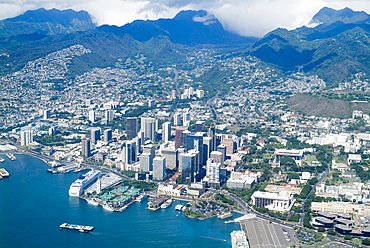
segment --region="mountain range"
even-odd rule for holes
[[[326,81],[329,87],[333,87],[344,81],[349,80],[357,73],[361,72],[370,75],[370,17],[367,13],[354,11],[348,8],[337,10],[323,7],[312,19],[311,23],[312,27],[302,27],[292,30],[278,28],[268,33],[260,39],[253,37],[244,37],[225,30],[220,22],[216,18],[205,11],[181,11],[173,19],[144,20],[138,20],[120,27],[107,25],[96,26],[87,12],[83,11],[63,10],[49,10],[41,9],[28,11],[22,15],[0,21],[0,53],[8,56],[0,56],[0,71],[2,75],[18,70],[29,61],[72,45],[81,44],[94,52],[74,59],[71,68],[71,74],[78,74],[93,67],[113,66],[118,59],[127,58],[139,53],[144,54],[149,61],[155,64],[170,64],[186,62],[186,51],[207,47],[211,47],[221,53],[229,53],[234,50],[236,54],[243,56],[253,55],[279,69],[286,72],[302,71],[311,74],[317,75]]]

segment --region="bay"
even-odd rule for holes
[[[106,211],[99,206],[90,205],[85,201],[68,195],[69,186],[81,173],[53,174],[46,172],[47,166],[42,160],[26,155],[16,155],[17,160],[11,161],[1,154],[6,160],[0,167],[5,169],[10,173],[10,177],[0,180],[0,247],[140,247],[156,247],[160,248],[179,247],[200,247],[205,248],[210,247],[231,247],[230,233],[234,230],[240,230],[239,224],[235,223],[225,224],[223,219],[213,218],[201,221],[187,218],[181,213],[174,210],[174,205],[181,203],[175,200],[169,208],[153,212],[146,209],[147,205],[147,200],[140,203],[135,203],[122,213]],[[70,230],[60,230],[59,225],[64,222],[75,224],[91,225],[96,228],[92,233],[82,233]],[[203,238],[209,237],[217,239]],[[233,215],[237,217],[241,215]],[[226,241],[216,240],[221,239]]]

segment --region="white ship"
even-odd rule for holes
[[[87,173],[83,175],[80,176],[77,180],[72,183],[69,189],[69,195],[72,196],[79,196],[83,194],[85,189],[92,185],[100,176],[101,175],[101,171],[96,170],[92,170]]]
[[[161,207],[162,208],[168,208],[172,203],[172,199],[169,199],[165,201],[166,202],[162,204]]]
[[[139,195],[135,200],[135,201],[140,202],[148,197],[148,195],[146,194],[142,194],[144,195]]]
[[[103,204],[102,207],[104,209],[108,211],[112,211],[111,212],[115,211],[113,207],[112,207],[106,203],[107,204]]]
[[[175,210],[180,211],[183,209],[184,205],[182,204],[178,204],[175,206]]]
[[[95,199],[90,198],[87,198],[86,201],[90,204],[98,206],[99,205],[99,201],[98,203]]]

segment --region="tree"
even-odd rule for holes
[[[350,235],[345,235],[344,238],[346,240],[351,240],[352,238],[352,236]]]
[[[320,232],[324,232],[325,230],[325,228],[323,227],[319,227],[318,230]]]
[[[370,239],[363,239],[362,242],[363,245],[368,245],[366,246],[370,245]]]

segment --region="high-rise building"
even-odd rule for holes
[[[183,135],[184,143],[184,147],[185,147],[187,151],[192,150],[199,152],[199,157],[198,159],[199,165],[204,165],[206,161],[205,159],[204,161],[203,151],[204,153],[203,139],[203,135],[202,133],[198,133],[194,134],[184,135],[185,133],[184,131]]]
[[[173,117],[174,121],[174,126],[181,126],[182,124],[182,117],[180,113],[175,113]]]
[[[91,156],[90,139],[86,138],[83,138],[81,141],[81,155],[86,158],[87,158]]]
[[[177,128],[176,126],[175,135],[175,149],[177,149],[182,146],[184,145],[183,134],[184,131],[189,129],[187,128],[189,127],[185,127],[179,126]]]
[[[171,122],[166,122],[162,124],[162,140],[167,143],[170,139],[171,135]]]
[[[143,146],[142,151],[144,153],[149,153],[153,156],[151,157],[154,158],[156,154],[156,147],[151,144]]]
[[[210,187],[216,187],[220,186],[220,170],[221,164],[219,163],[215,163],[214,164],[213,159],[208,159],[210,160],[207,160],[206,174],[208,178],[208,183]]]
[[[49,128],[48,133],[51,137],[52,136],[55,135],[57,130],[55,126],[53,126]]]
[[[126,164],[134,164],[137,160],[137,156],[136,141],[134,140],[130,140],[132,141],[127,141],[122,149],[123,157],[123,162]]]
[[[183,126],[190,126],[190,122],[191,118],[190,117],[190,113],[186,112],[184,113],[183,114]]]
[[[214,145],[213,144],[213,138],[211,137],[205,137],[203,138],[204,156],[206,161],[210,156],[210,154],[213,150]]]
[[[156,103],[156,101],[154,100],[148,100],[148,107],[155,107]]]
[[[139,157],[140,171],[144,172],[148,172],[153,170],[153,159],[152,154],[148,153],[142,153]]]
[[[222,153],[223,161],[227,160],[226,159],[226,154],[227,148],[224,144],[220,144],[219,146],[218,144],[217,151]]]
[[[90,110],[89,113],[89,121],[92,123],[94,123],[96,119],[95,111],[94,110]]]
[[[126,129],[127,137],[128,139],[132,139],[137,136],[138,132],[138,118],[134,117],[128,117],[126,121]]]
[[[33,142],[33,134],[31,130],[25,130],[27,131],[22,131],[20,132],[21,146],[27,146],[31,143]]]
[[[141,118],[141,131],[145,132],[144,133],[144,138],[148,138],[149,140],[156,141],[157,139],[157,120],[154,118]]]
[[[223,153],[222,153],[218,151],[212,151],[210,155],[210,158],[213,159],[214,163],[218,163],[222,165],[224,164],[224,160]]]
[[[114,118],[114,111],[112,110],[106,110],[105,112],[105,116],[106,122],[107,124],[111,122]]]
[[[176,150],[169,148],[163,148],[165,149],[161,149],[161,151],[162,157],[166,158],[166,167],[172,170],[176,169],[178,166],[178,154],[177,150]]]
[[[155,157],[153,160],[153,180],[155,180],[162,181],[164,178],[166,174],[166,158],[160,157]]]
[[[92,144],[96,144],[99,139],[100,141],[100,129],[96,128],[94,129],[92,129],[91,132],[91,140]]]
[[[43,119],[48,120],[46,119],[50,119],[51,115],[51,110],[49,109],[45,110],[43,112]]]
[[[112,140],[113,134],[112,130],[110,129],[108,129],[104,131],[104,142],[108,142]]]
[[[180,172],[182,173],[181,175],[183,183],[185,183],[189,184],[193,182],[195,177],[196,163],[196,156],[198,156],[194,153],[184,153],[186,154],[182,154],[181,159],[182,159],[181,170]]]
[[[234,141],[231,137],[226,136],[225,138],[224,136],[221,142],[224,146],[225,144],[226,150],[226,155],[230,156],[231,155],[234,153],[235,142]]]
[[[196,121],[195,126],[195,132],[202,132],[205,125],[205,121]]]

